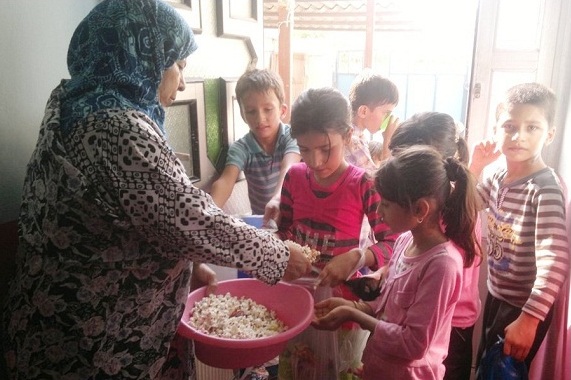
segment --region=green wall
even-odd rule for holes
[[[213,165],[220,171],[225,160],[225,151],[223,145],[223,137],[221,129],[221,103],[220,99],[221,83],[220,78],[209,78],[204,80],[205,102],[206,131],[207,151],[207,155]]]

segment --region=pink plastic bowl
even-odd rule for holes
[[[231,339],[216,337],[199,332],[188,323],[194,304],[205,296],[205,287],[198,289],[190,293],[178,330],[179,334],[195,341],[195,356],[202,362],[213,367],[231,369],[244,368],[261,365],[279,355],[285,347],[288,341],[306,329],[310,323],[313,313],[313,298],[309,291],[299,286],[281,282],[272,286],[255,279],[242,278],[219,282],[216,294],[224,294],[229,293],[233,296],[239,297],[244,296],[276,312],[277,317],[288,326],[288,330],[270,337],[254,339]]]

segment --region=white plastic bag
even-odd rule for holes
[[[280,355],[279,368],[279,380],[337,380],[340,369],[339,366],[338,335],[337,331],[330,331],[318,330],[310,326],[289,342],[284,352]],[[315,303],[333,296],[331,287],[315,287],[315,278],[302,278],[292,282],[306,288],[312,293],[315,301]]]

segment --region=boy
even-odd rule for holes
[[[365,70],[355,78],[349,91],[349,98],[351,105],[352,113],[353,135],[347,147],[345,156],[348,162],[358,167],[363,168],[372,174],[378,167],[373,160],[369,149],[368,140],[364,133],[366,129],[372,135],[380,130],[383,134],[383,144],[382,159],[390,156],[388,145],[391,136],[398,123],[398,119],[391,114],[398,103],[399,99],[398,89],[393,82],[369,70]]]
[[[474,148],[471,169],[478,177],[484,167],[498,158],[501,153],[505,156],[506,165],[480,184],[478,189],[488,211],[488,241],[487,245],[488,277],[488,294],[484,310],[482,337],[479,347],[477,369],[479,373],[486,371],[483,358],[499,336],[504,337],[503,353],[524,362],[528,368],[544,338],[551,321],[554,302],[569,271],[568,242],[565,226],[565,202],[561,184],[555,172],[544,163],[541,155],[543,147],[553,142],[555,131],[553,124],[556,100],[553,91],[538,83],[525,83],[510,88],[496,111],[496,143],[481,143]]]
[[[397,105],[399,100],[398,89],[393,82],[366,68],[352,82],[349,92],[349,99],[352,113],[351,118],[353,129],[351,140],[346,144],[345,159],[349,163],[366,170],[369,175],[374,176],[380,162],[391,154],[388,147],[391,137],[398,124],[398,118],[393,116],[392,112]],[[370,137],[365,135],[365,129],[372,135],[380,130],[383,135],[383,140],[380,153],[377,158],[372,158],[369,142]],[[376,241],[371,231],[366,216],[362,223],[360,245],[362,249]]]
[[[273,211],[278,211],[282,185],[285,174],[291,165],[300,161],[299,149],[295,140],[290,136],[290,127],[282,123],[281,119],[286,115],[287,107],[284,98],[283,83],[278,74],[266,69],[255,69],[246,71],[239,79],[236,86],[236,95],[242,117],[251,129],[244,137],[233,143],[229,150],[225,167],[221,175],[212,185],[211,194],[215,202],[219,207],[223,207],[230,196],[241,171],[244,171],[248,187],[248,193],[253,215],[264,215],[266,206]],[[269,218],[276,220],[278,214],[270,213],[268,218],[264,218],[265,224]]]

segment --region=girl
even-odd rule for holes
[[[292,166],[285,177],[281,200],[278,233],[282,239],[289,239],[320,251],[322,257],[332,257],[327,264],[318,268],[319,276],[309,284],[317,301],[335,295],[349,299],[357,299],[343,283],[347,278],[359,276],[358,270],[365,266],[374,269],[384,265],[391,255],[394,237],[387,226],[382,222],[377,211],[380,200],[378,193],[374,190],[374,181],[361,169],[347,163],[344,157],[344,147],[351,137],[350,114],[348,101],[338,90],[331,88],[309,89],[300,95],[292,107],[291,126],[292,137],[296,138],[303,161]],[[311,368],[301,376],[295,352],[300,346],[292,347],[284,354],[285,360],[280,360],[280,378],[295,378],[296,370],[299,378],[338,379],[338,372],[344,372],[343,377],[360,365],[360,355],[366,336],[355,324],[345,324],[339,334],[326,333],[332,343],[328,346],[324,337],[317,337],[306,330],[303,349],[305,357],[311,358]],[[362,249],[358,246],[362,221],[366,214],[378,243]],[[328,371],[336,366],[338,370]],[[322,285],[313,289],[314,284]],[[333,344],[336,338],[339,345]],[[338,348],[339,355],[334,354]]]
[[[463,257],[457,246],[465,251],[465,260],[472,261],[479,249],[473,233],[477,218],[477,207],[474,181],[466,167],[453,158],[443,159],[439,153],[429,146],[414,146],[401,151],[382,165],[375,177],[375,185],[382,198],[378,212],[393,231],[402,233],[395,243],[395,252],[389,264],[387,275],[380,296],[372,302],[351,301],[340,298],[331,298],[316,304],[313,326],[320,329],[333,330],[348,321],[354,321],[372,334],[363,353],[363,379],[442,379],[445,371],[443,363],[448,348],[452,316],[461,292]]]
[[[456,306],[452,320],[452,328],[448,353],[444,363],[446,370],[444,380],[462,380],[469,379],[472,368],[472,361],[473,351],[472,346],[474,326],[480,314],[481,304],[478,285],[480,257],[470,263],[465,257],[462,279],[462,288],[460,298]],[[432,146],[445,157],[457,157],[463,164],[468,165],[469,155],[467,142],[460,134],[459,128],[453,118],[448,114],[436,112],[424,112],[413,115],[399,126],[392,137],[388,148],[393,152],[409,146],[422,144]],[[475,230],[476,238],[479,242],[481,236],[480,220],[477,221]]]

